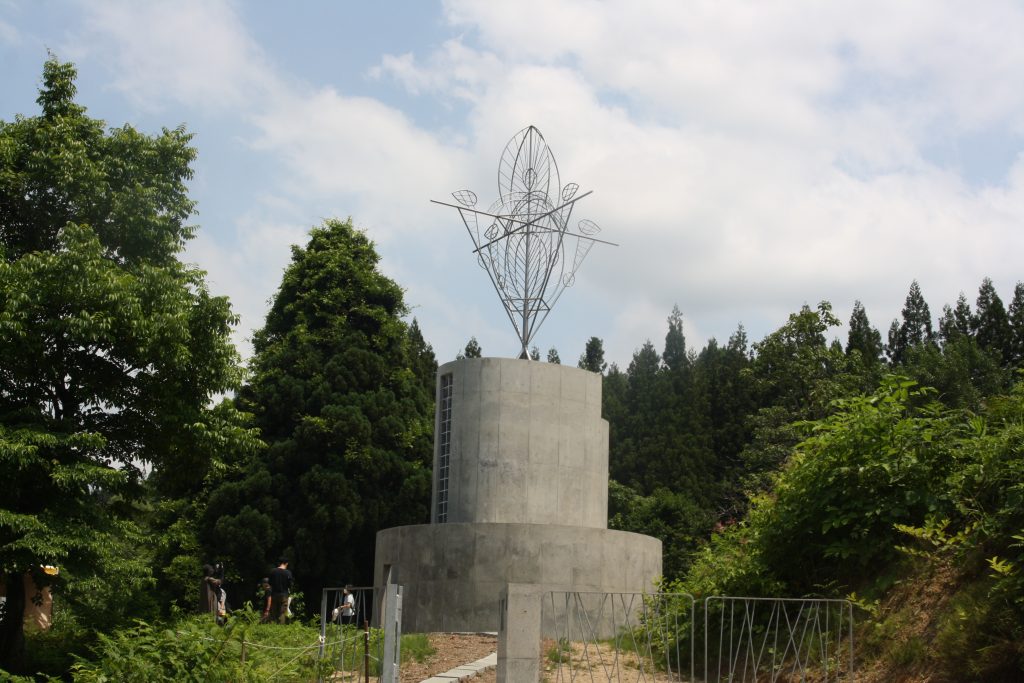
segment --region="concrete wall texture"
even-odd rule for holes
[[[617,592],[653,592],[653,579],[660,575],[662,566],[662,541],[641,534],[611,530],[552,525],[473,523],[469,524],[438,524],[398,527],[379,532],[376,543],[377,563],[374,584],[381,585],[386,566],[396,572],[395,580],[403,586],[403,630],[409,632],[454,631],[498,631],[499,622],[498,599],[508,583],[535,584],[538,590]]]
[[[438,369],[438,415],[435,432],[434,477],[431,524],[391,528],[376,534],[375,585],[382,585],[389,570],[403,589],[403,628],[406,632],[499,630],[499,598],[509,583],[533,585],[538,590],[649,593],[662,569],[662,541],[651,537],[607,529],[608,461],[608,423],[601,418],[601,375],[572,367],[518,359],[474,358],[447,363]],[[439,486],[441,447],[441,391],[447,375],[452,384],[447,486]],[[438,520],[439,491],[447,489],[446,520]]]
[[[568,525],[607,528],[608,458],[608,423],[601,418],[601,375],[572,367],[517,359],[479,358],[449,362],[438,369],[438,400],[440,405],[440,377],[452,375],[452,431],[448,493],[448,523],[490,522]],[[437,521],[439,440],[435,440],[432,521]]]

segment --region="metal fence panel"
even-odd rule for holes
[[[323,588],[320,615],[320,659],[331,661],[336,673],[331,681],[363,680],[367,669],[374,678],[391,683],[398,680],[399,673],[401,628],[401,586],[390,584],[384,589],[369,587],[349,587],[355,601],[355,612],[352,624],[344,624],[332,617],[343,604],[343,587]],[[368,628],[377,621],[381,621],[380,628]]]
[[[663,594],[575,592],[554,592],[544,594],[542,608],[542,668],[544,681],[568,681],[688,682],[694,681],[694,597],[684,594]]]
[[[704,676],[706,683],[790,683],[812,681],[819,683],[848,682],[854,680],[853,612],[850,601],[830,599],[798,599],[713,596],[704,600]]]

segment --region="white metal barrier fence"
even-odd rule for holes
[[[715,596],[704,599],[700,616],[693,597],[687,594],[552,592],[543,593],[540,614],[540,680],[556,682],[696,683],[851,683],[854,679],[853,605],[847,600]]]
[[[552,592],[545,594],[542,606],[542,674],[545,681],[583,681],[680,682],[693,680],[694,652],[694,598],[685,594],[594,593],[582,592]]]
[[[330,681],[364,681],[371,675],[381,683],[395,683],[399,680],[401,636],[401,585],[389,584],[382,589],[367,587],[332,587],[323,589],[321,603],[320,643],[319,658],[331,662],[335,672]],[[346,609],[344,590],[352,594],[351,609]]]
[[[854,680],[853,606],[849,601],[832,599],[798,599],[712,596],[704,600],[704,678],[706,682],[751,683],[791,683],[813,681],[817,683],[840,683]]]

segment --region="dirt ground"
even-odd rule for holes
[[[485,657],[497,651],[497,637],[492,635],[439,633],[427,635],[435,653],[422,663],[412,662],[403,663],[401,671],[401,683],[418,683],[434,675],[442,673],[461,665],[470,663]],[[494,669],[474,678],[474,683],[492,683],[497,680]]]
[[[542,681],[549,682],[580,680],[591,680],[591,675],[596,676],[611,672],[612,679],[624,683],[660,683],[671,680],[660,674],[656,677],[651,671],[641,671],[634,655],[619,653],[618,658],[610,645],[603,643],[596,645],[592,644],[585,650],[583,644],[574,644],[572,652],[572,668],[566,662],[560,666],[549,659],[547,654],[555,645],[555,641],[545,641],[542,645],[541,663]],[[497,640],[495,636],[474,634],[433,633],[428,636],[435,653],[422,663],[410,662],[402,663],[401,683],[419,683],[429,677],[477,660],[497,651]],[[482,673],[473,679],[473,683],[496,683],[496,671],[492,669]]]
[[[542,681],[556,683],[574,681],[606,680],[624,683],[668,683],[679,679],[669,677],[663,672],[653,672],[646,661],[642,667],[639,659],[634,652],[618,651],[609,643],[573,643],[570,650],[563,650],[558,654],[557,642],[553,640],[545,640],[542,644],[541,663]]]

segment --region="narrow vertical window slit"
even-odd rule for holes
[[[436,523],[446,523],[448,516],[448,501],[449,479],[451,444],[451,427],[453,378],[452,374],[446,374],[441,377],[440,399],[438,404],[439,416],[439,432],[437,440],[439,449],[437,473],[437,498]]]

